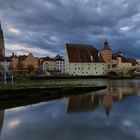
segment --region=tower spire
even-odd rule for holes
[[[1,19],[0,22],[0,30],[2,30],[1,25]]]
[[[0,23],[0,54],[1,56],[5,56],[5,47],[4,38],[3,31],[1,25],[1,20]]]
[[[106,37],[105,40],[104,45],[107,45],[108,47],[108,42]]]

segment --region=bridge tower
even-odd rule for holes
[[[108,68],[112,68],[112,50],[109,46],[109,44],[107,40],[108,39],[105,39],[104,46],[102,50],[101,51],[101,55],[104,61],[107,63],[108,67]]]

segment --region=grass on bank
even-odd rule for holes
[[[64,84],[60,83],[62,84],[56,83],[57,84],[53,83],[54,84],[50,83],[42,83],[44,82],[40,83],[35,83],[29,82],[31,83],[27,82],[24,82],[26,83],[16,83],[10,84],[12,83],[3,84],[5,83],[0,84],[0,89],[17,89],[26,88],[24,89],[31,88],[50,88],[65,87],[63,88],[68,87],[80,87],[78,86],[84,87],[82,86],[86,87],[84,86],[89,87],[91,87],[92,85],[92,87],[96,85],[91,84],[93,85],[85,84],[75,84],[65,83],[67,84],[63,83]]]

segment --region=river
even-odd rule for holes
[[[0,140],[140,140],[140,84],[140,80],[117,80],[95,79],[85,79],[81,80],[76,80],[64,81],[67,82],[88,84],[103,85],[107,85],[107,89],[101,91],[75,96],[65,97],[61,99],[38,103],[19,107],[6,109],[0,111]],[[55,81],[58,82],[64,82],[62,81]]]

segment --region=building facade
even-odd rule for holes
[[[102,52],[100,52],[103,59],[106,64],[107,64],[108,68],[111,68],[112,66],[112,50],[109,46],[109,44],[107,40],[105,40],[103,49],[100,51]]]
[[[100,51],[102,52],[100,52],[103,59],[106,63],[108,68],[108,69],[113,68],[127,68],[132,66],[132,64],[129,60],[124,57],[122,52],[120,51],[119,51],[116,53],[112,53],[112,50],[109,46],[109,44],[107,40],[105,40],[103,49]]]
[[[90,45],[72,44],[66,44],[65,49],[65,73],[66,75],[83,76],[99,76],[104,75],[106,74],[107,66],[105,62],[103,61],[102,57],[99,52],[96,48]]]
[[[49,57],[45,57],[47,58],[43,58],[42,65],[43,73],[46,75],[54,75],[52,74],[56,73],[56,64],[55,60]]]
[[[64,74],[65,70],[64,65],[64,60],[62,56],[57,55],[55,58],[54,56],[54,58],[56,62],[56,70],[58,70],[60,74]]]
[[[40,65],[40,68],[42,72],[43,75],[60,75],[64,74],[64,60],[62,56],[56,55],[58,56],[56,56],[52,58],[48,57],[42,58],[41,57],[39,61]]]
[[[34,57],[32,53],[30,53],[27,55],[22,55],[18,56],[14,55],[14,52],[11,57],[12,64],[11,68],[12,66],[12,70],[14,74],[19,74],[23,75],[32,74],[36,73],[38,70],[38,59],[39,59],[38,57]]]
[[[12,66],[11,68],[12,64],[10,57],[8,57],[0,56],[0,76],[1,78],[4,77],[5,73],[7,75],[11,75],[12,73]]]

